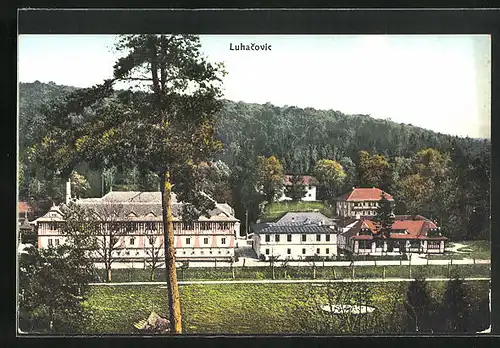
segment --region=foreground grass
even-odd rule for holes
[[[490,264],[472,264],[470,265],[430,265],[406,266],[397,265],[385,266],[355,266],[354,271],[354,278],[392,278],[435,277],[449,277],[455,275],[462,277],[490,277]],[[179,281],[198,280],[214,280],[273,279],[272,268],[268,265],[261,267],[229,268],[190,268],[183,270],[177,269],[177,277]],[[281,263],[277,262],[274,269],[274,279],[344,279],[353,277],[352,267],[333,266],[321,267],[321,262],[317,262],[315,267],[311,265],[298,267],[283,267]],[[144,269],[115,269],[112,274],[112,282],[147,282],[150,278],[150,270]],[[155,271],[155,281],[166,281],[164,268]]]
[[[264,215],[261,220],[265,222],[269,222],[274,221],[283,215],[287,212],[305,212],[317,210],[323,214],[328,217],[332,217],[333,212],[333,208],[326,205],[322,202],[310,202],[300,201],[298,202],[277,202],[267,205],[264,212]]]
[[[186,285],[180,286],[183,332],[187,334],[274,334],[297,333],[302,330],[296,316],[307,314],[311,310],[317,310],[317,303],[308,300],[317,292],[325,290],[310,284],[221,284],[219,285]],[[92,286],[89,298],[85,305],[86,311],[90,319],[85,327],[80,330],[85,334],[131,334],[136,333],[133,324],[139,320],[147,317],[152,310],[163,316],[168,316],[167,307],[166,288],[156,285],[147,285],[143,286]],[[383,283],[369,285],[372,290],[372,305],[382,311],[389,298],[404,299],[407,283]],[[478,326],[486,325],[488,321],[487,308],[488,282],[484,281],[468,282],[474,299],[474,308],[481,321]],[[431,282],[429,286],[433,298],[438,301],[442,301],[442,296],[446,282]],[[305,303],[308,308],[300,308],[301,313],[296,312],[299,305],[304,306]]]
[[[467,252],[467,258],[486,259],[491,259],[491,242],[482,240],[480,241],[467,241],[461,242],[467,246],[463,248],[458,248],[457,251],[463,252]]]

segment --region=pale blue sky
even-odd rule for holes
[[[224,80],[225,98],[236,101],[261,103],[270,102],[279,106],[288,105],[338,110],[348,114],[363,113],[378,118],[390,118],[394,121],[412,124],[443,133],[474,137],[490,137],[491,64],[490,38],[486,35],[411,36],[355,35],[201,35],[202,50],[211,61],[224,61],[228,74]],[[20,82],[40,81],[82,87],[90,86],[112,76],[112,66],[117,58],[111,49],[115,39],[113,35],[21,35],[19,39],[18,76]],[[271,44],[271,51],[230,51],[230,44],[246,43]]]

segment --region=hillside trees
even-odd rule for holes
[[[372,118],[366,115],[348,115],[332,110],[318,110],[291,106],[277,107],[268,103],[263,105],[225,100],[214,125],[216,135],[225,145],[225,151],[216,157],[233,169],[240,149],[244,148],[248,158],[273,155],[279,158],[285,172],[313,175],[315,159],[327,158],[338,161],[343,167],[347,175],[342,192],[354,186],[377,186],[392,194],[396,201],[396,214],[416,212],[427,214],[432,209],[432,215],[443,228],[448,225],[446,234],[454,238],[486,238],[489,234],[490,140],[474,139],[441,134],[410,125]],[[403,194],[425,181],[419,176],[409,177],[417,174],[412,165],[416,153],[431,147],[442,154],[451,153],[450,171],[441,185],[449,187],[434,198],[434,206],[430,206],[421,196],[425,196],[423,192],[408,192],[408,196],[417,196],[416,203],[407,207]],[[28,162],[25,155],[20,161],[26,166],[24,188],[20,192],[20,197],[27,198],[28,186],[41,198],[47,198],[48,190],[59,201],[64,198],[64,182],[56,184],[48,181],[38,167],[34,176],[33,164]],[[387,182],[358,182],[359,172],[364,169],[357,168],[360,150],[382,155],[389,165]],[[49,101],[41,95],[49,95],[57,89],[63,94],[65,87],[45,84],[28,84],[20,83],[20,114],[27,115],[25,108],[31,108],[30,115],[42,119],[38,100]],[[44,133],[35,131],[45,126],[38,126],[34,131],[32,123],[23,121],[20,125],[20,135],[25,134],[28,139]],[[88,172],[78,169],[89,181],[93,193],[100,186],[93,183]],[[243,221],[246,209],[239,207],[236,216]],[[357,165],[351,166],[344,158],[350,158]],[[20,143],[20,152],[26,147],[27,141]],[[441,209],[437,204],[445,206],[444,200],[448,209]],[[122,183],[117,175],[115,184]],[[399,188],[400,182],[408,178]],[[236,174],[231,173],[233,182]],[[242,206],[243,201],[234,203]],[[402,194],[399,200],[399,189]],[[252,204],[245,202],[248,207]]]
[[[389,163],[384,155],[376,154],[377,153],[371,154],[365,150],[359,151],[359,161],[357,166],[359,177],[359,185],[362,187],[377,187],[387,191],[389,184]]]
[[[304,186],[304,181],[303,176],[297,174],[293,174],[295,175],[292,175],[290,180],[290,184],[285,187],[285,192],[286,196],[291,198],[291,200],[295,202],[300,200],[306,195],[307,191],[305,184]]]
[[[43,140],[32,151],[33,157],[66,177],[77,163],[84,161],[96,166],[140,167],[154,172],[160,178],[161,186],[167,281],[167,290],[172,328],[173,333],[182,333],[179,295],[175,269],[171,198],[172,184],[176,184],[176,193],[179,199],[192,204],[184,205],[183,218],[189,221],[213,207],[213,202],[203,195],[199,189],[200,179],[198,164],[214,156],[222,148],[214,133],[215,116],[221,105],[221,79],[224,74],[223,65],[210,63],[201,55],[199,37],[191,35],[122,35],[116,45],[116,50],[120,56],[113,68],[114,77],[100,85],[71,94],[63,104],[52,104],[47,115],[47,131]],[[118,82],[124,82],[129,88],[114,94],[113,85]]]
[[[269,203],[273,203],[276,199],[280,197],[283,192],[284,184],[284,173],[283,168],[279,160],[275,156],[271,156],[267,158],[260,156],[257,159],[258,167],[254,169],[258,172],[258,184],[262,191],[265,199]]]
[[[333,199],[337,196],[343,185],[347,175],[341,165],[337,162],[333,160],[326,159],[322,159],[317,162],[313,172],[320,185],[320,190],[324,191],[321,197],[331,203]]]

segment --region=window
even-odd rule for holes
[[[268,255],[269,255],[270,252],[269,249],[265,249],[265,254]]]
[[[377,240],[376,243],[376,248],[383,248],[384,242],[383,240]]]
[[[322,235],[318,234],[316,236],[316,241],[321,241],[321,236]]]
[[[130,251],[126,250],[128,251],[125,251],[125,255],[129,256],[130,255]]]
[[[302,250],[302,254],[306,254],[306,250],[304,247]]]
[[[59,246],[59,239],[55,239],[55,245],[58,246]]]
[[[183,251],[184,256],[186,253],[186,251]]]
[[[268,242],[270,242],[270,235],[266,235],[265,237],[265,241]]]
[[[302,241],[305,242],[306,240],[306,236],[304,233],[302,236]]]
[[[204,238],[204,244],[208,244],[208,240],[210,240],[208,238]]]
[[[226,238],[221,238],[221,244],[225,245],[226,243]]]
[[[48,244],[49,248],[51,246],[53,246],[53,240],[52,239],[48,239]]]
[[[290,242],[292,241],[292,236],[293,235],[289,234],[287,236],[287,241]]]
[[[134,245],[135,243],[135,238],[130,238],[130,245]]]
[[[329,248],[326,248],[326,249],[325,253],[328,254],[329,254]]]
[[[291,250],[289,247],[287,250],[287,254],[290,255],[291,254]]]
[[[219,254],[223,253],[219,250],[218,253]]]
[[[139,251],[136,251],[136,256],[140,255],[139,254]]]
[[[371,246],[372,242],[367,240],[363,240],[359,241],[359,245],[358,243],[360,249],[371,249]]]
[[[313,195],[310,193],[309,192],[308,197],[311,197]]]
[[[280,235],[276,234],[278,235],[275,235],[275,242],[279,242],[280,240]]]
[[[327,233],[326,237],[325,237],[327,242],[331,241],[330,240],[330,235],[328,234]]]
[[[186,238],[186,244],[189,245],[190,243],[190,238]]]
[[[204,251],[202,249],[200,252],[200,255],[203,255],[204,253]]]
[[[440,241],[428,241],[427,244],[427,248],[430,249],[439,249],[440,247]]]
[[[317,254],[319,255],[320,253],[320,248],[317,248],[316,253]]]
[[[153,236],[149,237],[149,241],[150,245],[154,245],[155,243],[155,237],[151,237]]]
[[[410,248],[419,248],[421,244],[420,245],[420,241],[416,240],[412,240],[411,242],[410,240]]]

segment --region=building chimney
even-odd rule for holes
[[[66,204],[67,206],[70,202],[71,198],[71,181],[69,178],[66,183]]]

